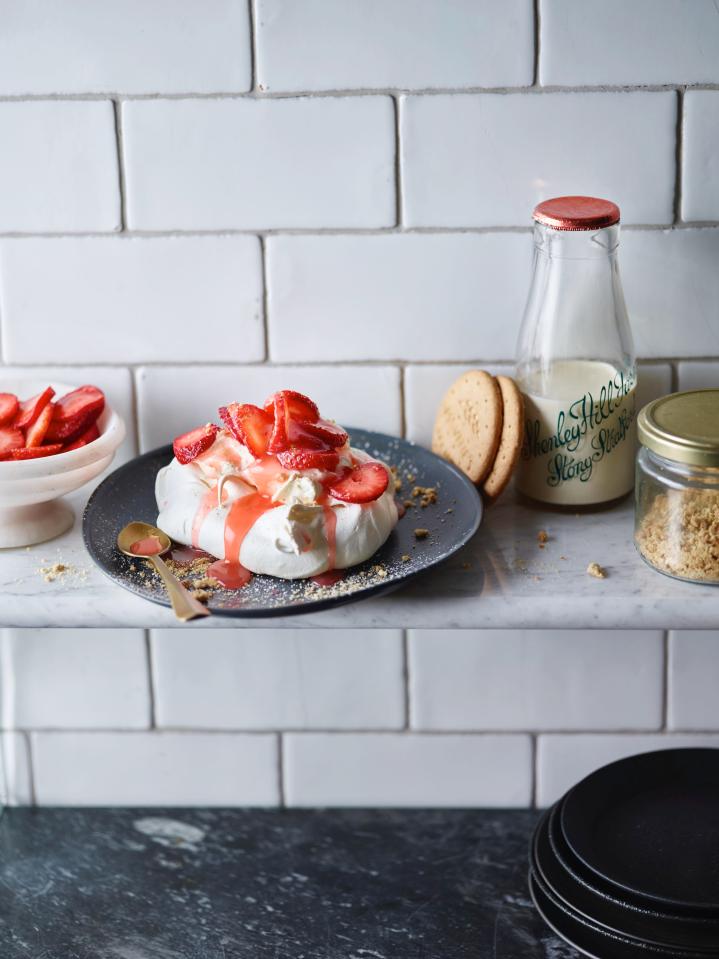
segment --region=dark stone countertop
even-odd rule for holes
[[[575,959],[579,955],[554,937],[535,913],[526,891],[527,845],[538,814],[530,811],[372,810],[48,809],[7,809],[0,821],[0,958],[5,959],[531,959]]]

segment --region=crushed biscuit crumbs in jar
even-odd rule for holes
[[[637,460],[635,515],[635,544],[642,557],[654,568],[673,577],[693,582],[719,584],[719,388],[671,394],[654,401],[643,408],[637,420],[640,449]]]

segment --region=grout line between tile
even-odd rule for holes
[[[402,632],[403,664],[403,679],[404,701],[404,722],[403,727],[404,731],[410,731],[411,727],[411,718],[412,712],[411,708],[410,675],[409,636],[409,631],[405,628]]]
[[[681,222],[683,160],[683,136],[684,114],[684,89],[677,89],[677,109],[675,155],[675,168],[674,201],[673,211],[674,217],[673,222],[675,226]]]
[[[536,809],[538,805],[538,736],[536,733],[531,735],[531,791],[530,804],[532,809]]]
[[[534,57],[533,78],[532,87],[540,88],[539,80],[541,43],[541,19],[540,0],[534,0],[533,8],[534,22]]]
[[[251,87],[253,94],[258,92],[257,72],[258,56],[256,20],[255,0],[246,0],[248,8],[250,35],[251,78]]]
[[[270,361],[269,311],[269,291],[267,279],[267,247],[265,237],[260,237],[261,255],[262,308],[263,338],[264,362]]]
[[[32,740],[32,736],[28,731],[22,736],[26,753],[27,760],[30,791],[30,803],[32,807],[38,806],[37,797],[36,780],[35,757]]]
[[[277,734],[277,765],[278,787],[278,800],[280,808],[286,808],[285,783],[284,760],[284,736],[281,732]]]
[[[156,709],[156,673],[152,647],[151,634],[151,630],[144,630],[144,636],[147,676],[149,703],[149,730],[157,730]]]
[[[402,159],[401,118],[401,105],[399,96],[393,97],[394,109],[395,133],[395,178],[396,200],[396,225],[399,229],[403,227],[404,217],[403,182]]]
[[[662,722],[661,731],[665,733],[669,732],[669,694],[670,672],[670,633],[668,630],[663,633],[663,664],[662,687]]]
[[[122,120],[122,111],[120,102],[114,99],[113,103],[115,124],[115,130],[118,170],[118,185],[120,197],[120,232],[123,233],[127,231],[127,211],[126,192],[124,146]]]

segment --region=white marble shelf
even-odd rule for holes
[[[440,569],[391,594],[315,613],[283,618],[235,620],[217,616],[197,621],[181,628],[249,626],[254,627],[294,627],[559,628],[719,628],[719,587],[684,584],[655,572],[642,561],[632,544],[632,504],[629,500],[609,510],[577,515],[546,511],[522,505],[510,493],[487,513],[476,539]],[[73,530],[58,540],[30,548],[0,551],[0,626],[35,627],[165,627],[177,624],[169,610],[138,598],[112,583],[93,564],[82,543],[79,518],[86,496],[76,496],[72,502],[79,517]],[[37,570],[60,561],[73,570],[49,584]],[[600,563],[609,573],[605,581],[590,577],[585,571],[591,560]],[[538,547],[537,533],[544,528],[550,536],[544,550]]]

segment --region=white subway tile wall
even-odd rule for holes
[[[39,805],[109,805],[226,806],[230,805],[277,806],[279,796],[277,736],[270,734],[255,734],[144,732],[41,732],[31,733],[31,746],[34,763],[36,800]]]
[[[207,230],[267,228],[387,227],[396,221],[394,102],[387,96],[339,98],[146,100],[127,102],[122,108],[128,227],[134,230]]]
[[[86,231],[111,232],[121,228],[121,210],[114,109],[112,101],[52,101],[0,102],[0,232],[46,232],[73,233]]]
[[[663,721],[662,682],[664,667],[663,636],[661,632],[615,630],[515,631],[491,630],[409,630],[410,724],[414,730],[486,730],[659,729]]]
[[[673,389],[719,386],[719,170],[715,147],[719,120],[719,20],[712,0],[453,0],[304,0],[98,0],[59,6],[54,0],[0,2],[0,372],[103,386],[129,427],[120,461],[214,416],[218,405],[236,399],[258,402],[280,385],[310,393],[337,420],[429,442],[436,403],[454,377],[470,366],[510,371],[531,267],[531,206],[547,196],[576,191],[607,193],[623,207],[621,270],[640,359],[641,402]],[[596,765],[640,748],[719,740],[713,683],[719,660],[719,634],[494,633],[280,632],[64,634],[9,631],[0,640],[2,787],[10,803],[544,804]]]
[[[683,136],[684,150],[682,172],[682,215],[687,221],[719,220],[719,155],[716,147],[719,140],[719,90],[689,92],[685,95]]]
[[[137,393],[140,428],[140,444],[143,451],[159,446],[200,423],[216,419],[218,407],[235,399],[260,404],[277,389],[292,388],[312,396],[323,413],[348,426],[360,426],[396,435],[401,432],[400,370],[394,366],[363,366],[319,365],[297,366],[256,365],[246,366],[141,367],[137,372]],[[183,390],[176,389],[180,378],[183,384]]]
[[[677,631],[669,633],[668,684],[668,725],[673,730],[690,730],[719,729],[719,630],[707,631]]]
[[[536,797],[538,806],[545,807],[552,804],[568,789],[595,769],[619,759],[639,753],[663,749],[700,747],[719,748],[719,734],[667,734],[641,735],[626,733],[622,735],[610,734],[542,735],[537,738],[537,760]]]
[[[347,0],[303,0],[302,4],[278,0],[254,0],[258,55],[258,90],[263,91],[312,91],[372,88],[420,89],[429,87],[526,86],[532,82],[534,49],[533,6],[531,0],[453,0],[449,4],[440,0],[365,0],[360,4]]]
[[[676,94],[671,92],[647,93],[579,93],[563,92],[533,96],[504,94],[408,96],[400,98],[400,132],[405,221],[408,226],[435,227],[524,226],[534,205],[548,195],[583,194],[613,197],[620,206],[623,220],[628,223],[664,224],[672,220],[675,160]]]
[[[155,693],[155,716],[158,727],[178,727],[228,729],[401,729],[405,722],[404,661],[401,630],[282,630],[246,629],[235,631],[204,630],[188,632],[162,630],[152,633]],[[198,687],[212,694],[197,696]]]

